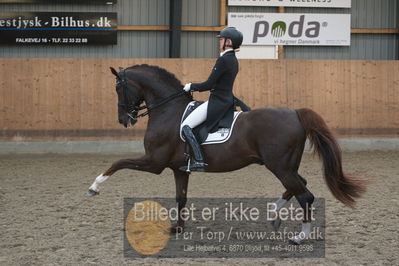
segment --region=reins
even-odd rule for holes
[[[182,90],[181,90],[169,96],[161,101],[157,103],[147,107],[146,105],[142,106],[137,109],[137,111],[147,109],[144,113],[141,114],[136,116],[138,118],[146,116],[150,111],[155,109],[163,105],[177,97],[184,94],[186,92]]]

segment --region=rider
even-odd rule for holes
[[[191,130],[205,121],[207,133],[215,132],[220,127],[229,127],[232,123],[234,112],[234,97],[232,92],[233,84],[239,70],[238,62],[234,52],[242,45],[243,37],[242,33],[234,27],[227,27],[220,32],[217,36],[219,40],[220,56],[217,60],[208,79],[204,82],[200,83],[189,83],[184,86],[183,90],[187,92],[192,91],[204,91],[211,90],[210,98],[193,111],[182,123],[182,132],[183,136],[190,145],[194,154],[194,159],[190,166],[184,166],[179,169],[183,171],[204,171],[204,167],[207,165],[204,161],[200,146],[195,136]]]

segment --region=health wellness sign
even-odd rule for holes
[[[74,45],[91,44],[89,45],[97,44],[108,45],[117,43],[117,13],[102,12],[21,12],[0,12],[0,44],[43,44],[58,45],[63,44]]]
[[[306,14],[270,13],[229,13],[228,20],[228,25],[236,27],[243,32],[244,37],[243,42],[244,45],[285,45],[308,46],[350,46],[350,31],[351,27],[350,18],[350,14],[316,14],[310,13]]]

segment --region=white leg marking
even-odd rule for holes
[[[288,201],[280,197],[274,204],[276,212],[280,210]],[[273,222],[272,220],[272,225],[274,229],[274,230],[278,230],[280,226],[282,221],[281,220],[278,214]]]
[[[107,180],[109,176],[105,176],[102,174],[98,176],[90,187],[89,190],[92,190],[98,192],[99,190],[99,184]]]
[[[287,202],[287,200],[286,200],[281,197],[275,202],[276,206],[276,211],[280,210]]]
[[[298,244],[302,243],[300,242],[307,239],[308,239],[311,231],[311,223],[309,222],[307,223],[302,223],[302,229],[299,235],[296,236],[291,239],[293,241]]]

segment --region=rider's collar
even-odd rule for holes
[[[226,53],[230,51],[235,51],[232,49],[228,49],[220,53],[220,56],[222,56]]]

